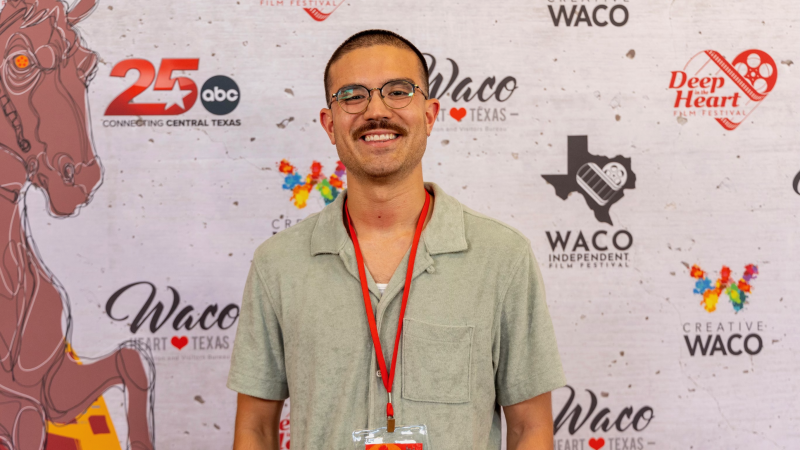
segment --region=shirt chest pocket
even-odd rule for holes
[[[474,326],[447,326],[430,324],[412,319],[404,319],[403,331],[402,366],[402,397],[408,400],[444,403],[465,403],[470,401],[472,337],[474,330]]]

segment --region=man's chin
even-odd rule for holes
[[[355,150],[358,156],[360,171],[365,175],[372,177],[384,177],[391,176],[403,168],[403,164],[402,158],[406,150],[397,145],[376,147],[370,146],[363,146],[357,144]]]
[[[340,155],[348,170],[348,175],[360,177],[373,180],[386,182],[403,177],[412,171],[415,166],[419,164],[422,154],[414,155],[403,141],[409,137],[401,136],[400,138],[375,145],[359,139],[350,149],[350,155]]]
[[[375,179],[390,179],[395,177],[402,172],[402,166],[388,166],[384,165],[382,166],[364,167],[363,170],[364,175],[370,178]]]

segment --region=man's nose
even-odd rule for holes
[[[378,89],[370,91],[370,99],[366,109],[363,114],[365,120],[380,120],[385,118],[388,119],[393,117],[393,111],[384,104],[380,91]]]

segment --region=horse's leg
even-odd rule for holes
[[[45,405],[49,420],[65,424],[84,411],[110,387],[122,384],[127,396],[127,416],[130,447],[135,450],[150,450],[154,449],[153,438],[152,407],[153,395],[154,365],[146,349],[137,349],[136,344],[132,342],[123,345],[111,354],[93,362],[80,364],[67,355],[52,369],[52,375],[48,375],[44,389]],[[149,370],[149,376],[146,370],[145,362]]]
[[[44,446],[46,434],[46,425],[43,407],[37,402],[24,396],[16,395],[0,387],[0,449],[7,450],[41,450]]]

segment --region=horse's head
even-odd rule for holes
[[[25,166],[28,181],[46,192],[51,213],[60,216],[72,215],[80,205],[87,204],[102,178],[102,167],[94,151],[87,102],[87,87],[95,72],[97,60],[96,54],[85,48],[74,26],[90,14],[96,5],[96,0],[82,0],[69,11],[66,3],[58,0],[8,0],[0,14],[0,43],[5,45],[0,66],[0,102],[5,117],[0,117],[0,144],[15,152]]]

